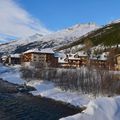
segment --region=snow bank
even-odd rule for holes
[[[46,81],[39,81],[35,80],[37,81],[31,81],[27,83],[27,85],[35,87],[37,90],[35,91],[30,92],[34,95],[40,95],[44,97],[50,98],[55,100],[64,102],[69,103],[76,106],[80,106],[87,105],[89,101],[89,100],[88,96],[86,96],[76,92],[63,91],[60,89],[56,87],[55,86],[53,83]]]
[[[25,80],[21,79],[20,76],[19,70],[19,66],[11,67],[0,66],[0,78],[2,78],[2,79],[15,84],[21,84],[25,83]]]
[[[71,116],[64,118],[59,119],[62,120],[120,120],[120,96],[118,97],[110,98],[106,97],[102,98],[99,98],[88,103],[90,104],[87,105],[87,109],[81,113],[77,114],[73,116]]]

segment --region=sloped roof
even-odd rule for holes
[[[94,56],[94,58],[92,55],[90,59],[95,60],[100,60],[105,61],[109,58],[108,57],[109,52],[103,52],[100,56],[99,54],[99,58],[98,56]]]
[[[19,58],[20,58],[20,54],[10,54],[10,57]]]
[[[23,54],[30,53],[48,53],[53,54],[54,52],[51,48],[47,48],[39,50],[37,49],[39,48],[34,48],[36,49],[31,49],[24,52]]]
[[[37,53],[41,52],[36,48],[35,49],[31,49],[24,52],[23,54],[29,53],[33,53],[33,52]]]

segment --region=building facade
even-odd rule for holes
[[[9,54],[11,55],[2,56],[2,62],[3,64],[12,65],[16,65],[21,64],[21,61],[20,54]]]
[[[53,55],[55,54],[51,52],[50,54],[50,52],[38,51],[28,51],[24,53],[23,53],[21,57],[21,60],[22,64],[27,64],[28,63],[32,65],[34,64],[36,67],[41,67],[45,66],[52,67],[57,67],[58,63],[58,58]]]
[[[115,63],[115,70],[120,70],[120,54],[119,54],[117,55],[116,55],[114,59]]]

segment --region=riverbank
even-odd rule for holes
[[[82,110],[71,105],[66,104],[49,99],[38,96],[36,96],[36,97],[29,93],[27,92],[33,89],[30,88],[32,87],[27,87],[26,90],[22,91],[18,89],[21,88],[21,85],[19,85],[7,82],[8,81],[2,81],[4,80],[0,79],[0,120],[57,120],[63,117],[75,114],[81,112]]]
[[[20,85],[26,83],[26,85],[30,86],[35,88],[37,90],[30,92],[35,96],[39,96],[39,95],[43,97],[49,98],[54,100],[59,101],[66,103],[68,103],[75,106],[83,107],[87,105],[89,102],[91,98],[87,95],[83,95],[83,94],[78,92],[64,91],[55,86],[54,83],[48,81],[36,80],[31,80],[28,82],[21,78],[19,70],[20,68],[19,66],[15,66],[9,67],[1,66],[1,70],[0,71],[2,71],[2,73],[0,75],[1,79],[2,77],[3,79],[16,84],[16,83]]]
[[[72,104],[72,105],[81,107],[86,106],[86,109],[80,113],[76,114],[72,116],[66,117],[61,118],[61,120],[119,120],[120,116],[120,96],[114,97],[102,97],[104,96],[99,97],[96,99],[90,99],[92,98],[87,95],[86,96],[76,92],[67,91],[63,91],[54,85],[54,83],[46,81],[34,80],[30,81],[25,83],[35,88],[36,90],[30,92],[35,96],[40,96],[58,101],[57,103],[60,101],[66,103]],[[5,67],[3,66],[4,69],[1,68],[0,73],[1,71],[0,77],[3,78],[8,81],[13,83],[24,84],[25,82],[25,80],[20,77],[19,67]]]

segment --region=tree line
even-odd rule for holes
[[[112,96],[120,93],[120,80],[119,75],[116,75],[107,70],[105,70],[89,67],[82,67],[77,69],[73,69],[55,68],[28,68],[22,67],[21,70],[21,77],[27,80],[28,81],[36,79],[41,80],[46,80],[54,82],[56,86],[61,88],[62,90],[67,91],[76,91],[80,92],[84,94],[92,94],[95,96],[103,95]]]

